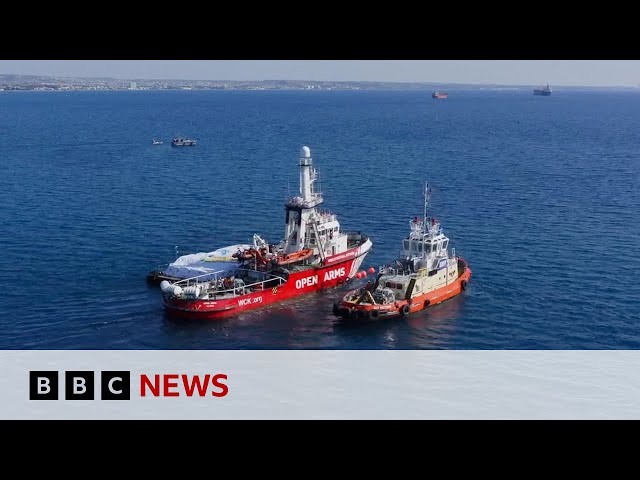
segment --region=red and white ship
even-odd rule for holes
[[[346,319],[362,320],[403,316],[419,311],[453,297],[464,291],[471,276],[471,270],[465,260],[455,254],[455,249],[448,251],[449,239],[443,233],[439,220],[427,217],[430,189],[426,184],[425,193],[424,215],[422,219],[415,217],[410,223],[410,232],[408,237],[403,239],[400,255],[394,264],[381,267],[374,283],[370,282],[364,287],[346,293],[340,302],[334,303],[333,310],[334,315]]]
[[[365,257],[372,248],[372,241],[363,233],[342,233],[336,214],[317,207],[323,202],[323,195],[314,189],[317,173],[313,165],[310,149],[304,145],[301,150],[300,164],[300,187],[299,196],[288,199],[285,204],[286,213],[284,239],[278,244],[270,244],[257,235],[253,235],[253,245],[238,245],[238,250],[231,256],[238,261],[237,268],[210,272],[177,281],[164,280],[160,283],[165,308],[169,313],[184,317],[214,319],[261,307],[302,295],[342,285],[356,275]]]

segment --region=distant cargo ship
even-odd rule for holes
[[[533,90],[534,95],[545,96],[550,96],[551,94],[551,89],[549,85],[547,84],[546,86],[542,86],[538,87]]]
[[[432,98],[437,99],[447,99],[448,97],[448,93],[444,92],[437,92],[437,91],[432,93]]]

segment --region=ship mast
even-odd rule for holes
[[[313,184],[318,178],[317,172],[313,166],[313,162],[309,147],[303,146],[300,153],[299,191],[299,195],[295,197],[289,198],[285,205],[286,212],[285,229],[285,251],[289,253],[301,250],[308,243],[307,232],[307,226],[315,223],[315,207],[323,202],[322,193],[315,191]]]
[[[310,153],[310,149],[307,147],[302,147],[300,155],[299,190],[299,192],[303,202],[310,202],[312,199],[312,184],[314,179],[313,176],[312,159]]]
[[[423,222],[422,245],[423,243],[422,250],[422,254],[423,260],[427,256],[425,251],[424,244],[425,236],[429,233],[428,214],[428,210],[430,202],[430,189],[427,182],[425,182],[424,197],[424,205]]]
[[[430,199],[430,193],[431,191],[428,185],[428,182],[425,182],[424,199],[424,206],[423,227],[426,233],[426,231],[428,216],[428,210]]]

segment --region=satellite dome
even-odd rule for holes
[[[310,158],[311,156],[310,148],[308,146],[304,146],[301,148],[300,155],[303,158]]]

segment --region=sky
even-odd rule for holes
[[[83,77],[105,77],[122,79],[245,80],[305,80],[328,81],[373,81],[529,85],[548,84],[556,86],[638,86],[640,82],[640,60],[634,60],[0,60],[0,74]]]

